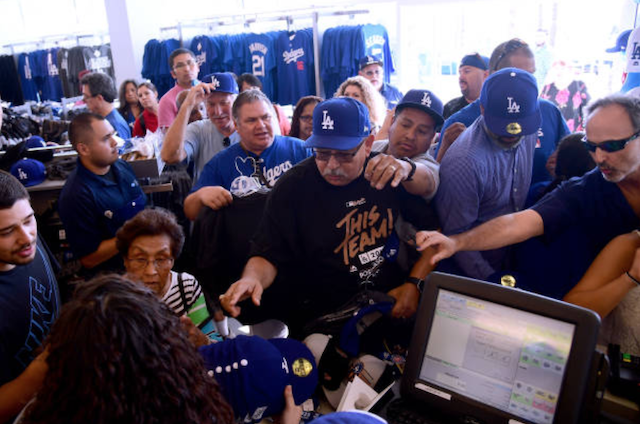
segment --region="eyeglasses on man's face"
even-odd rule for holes
[[[369,77],[378,76],[380,76],[382,72],[382,70],[378,68],[374,69],[376,70],[368,70],[364,72],[365,75]]]
[[[348,152],[344,152],[322,149],[313,149],[317,160],[323,162],[327,162],[333,157],[338,163],[343,164],[352,162],[362,146],[365,143],[361,142],[354,151]]]
[[[182,69],[186,67],[192,68],[193,67],[197,64],[196,63],[194,60],[190,59],[185,62],[179,62],[173,65],[175,66],[173,68],[174,70],[178,69]]]
[[[303,115],[299,117],[300,121],[307,123],[307,124],[312,122],[313,119],[312,115]]]
[[[598,148],[610,153],[619,151],[625,148],[627,144],[640,136],[640,131],[638,131],[626,139],[612,140],[596,143],[588,140],[586,135],[582,138],[585,148],[590,152],[595,153]]]

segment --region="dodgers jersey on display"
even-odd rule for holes
[[[278,95],[276,101],[281,104],[296,104],[299,99],[304,96],[315,94],[315,82],[313,48],[313,42],[311,29],[304,29],[293,33],[284,32],[280,35],[277,41],[277,50],[278,54],[277,63],[277,91]]]
[[[195,55],[199,70],[198,79],[200,80],[205,76],[213,72],[213,65],[216,59],[217,55],[214,43],[209,36],[203,35],[194,37],[189,48]]]
[[[276,58],[274,49],[275,43],[271,32],[266,34],[248,34],[245,38],[247,57],[244,62],[251,66],[251,73],[261,81],[263,86],[262,90],[268,98],[272,99],[275,93],[274,80],[274,72],[276,68]]]

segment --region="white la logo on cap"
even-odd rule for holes
[[[214,77],[212,77],[212,79],[211,83],[214,87],[214,89],[216,89],[220,86],[220,82]]]
[[[426,92],[425,92],[421,101],[422,104],[425,105],[430,108],[431,106],[432,101],[430,98],[429,94]]]
[[[515,101],[514,102],[512,97],[508,97],[507,99],[509,104],[507,108],[507,112],[510,113],[519,113],[520,111],[520,105],[518,105]]]
[[[26,172],[24,172],[22,168],[18,168],[18,173],[20,181],[21,180],[27,180],[28,178],[28,176]]]
[[[330,117],[327,110],[323,110],[323,114],[322,129],[327,130],[327,129],[332,130],[334,129],[334,122]]]

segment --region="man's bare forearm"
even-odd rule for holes
[[[186,153],[184,149],[184,139],[185,139],[188,122],[193,106],[185,102],[180,109],[176,118],[166,133],[161,150],[161,156],[162,160],[168,163],[178,163],[186,158]]]
[[[470,230],[450,237],[456,242],[456,251],[480,251],[496,249],[521,242],[544,233],[544,225],[541,217],[538,213],[531,209],[498,217]]]

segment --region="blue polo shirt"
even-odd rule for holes
[[[622,193],[617,184],[606,181],[597,167],[596,168],[579,178],[574,178],[562,184],[532,207],[542,217],[544,225],[544,235],[524,242],[517,246],[514,268],[521,275],[519,287],[557,298],[563,297],[582,277],[599,252],[615,237],[640,227],[640,220]]]
[[[118,136],[126,140],[131,138],[131,131],[129,126],[125,120],[119,112],[114,108],[105,118],[112,126],[117,132]]]
[[[251,176],[255,172],[253,161],[261,158],[263,162],[261,169],[264,176],[271,186],[286,171],[312,154],[310,149],[306,148],[304,142],[296,138],[284,136],[275,136],[273,143],[258,156],[244,150],[239,142],[234,144],[214,156],[204,167],[197,182],[192,190],[194,192],[205,186],[220,186],[229,190],[234,179],[240,176]]]
[[[381,88],[380,93],[385,99],[387,103],[387,109],[393,109],[403,97],[403,94],[395,87],[387,83],[383,83],[383,85]]]
[[[546,162],[548,158],[555,150],[560,140],[570,133],[567,125],[558,108],[552,103],[543,99],[539,99],[540,109],[542,119],[533,160],[533,170],[531,183],[532,185],[538,182],[552,180],[546,169]],[[480,100],[478,99],[448,118],[444,123],[440,132],[440,140],[448,127],[457,122],[462,122],[467,128],[481,115],[480,106]],[[440,145],[439,143],[433,156],[437,156]]]
[[[101,242],[112,238],[125,221],[133,217],[145,207],[146,199],[129,164],[120,159],[111,165],[113,180],[107,177],[94,174],[82,165],[79,158],[76,168],[69,176],[63,188],[58,202],[59,214],[63,223],[70,246],[76,258],[81,258],[96,251]],[[111,265],[121,268],[121,259],[117,257],[105,263],[105,270]]]

